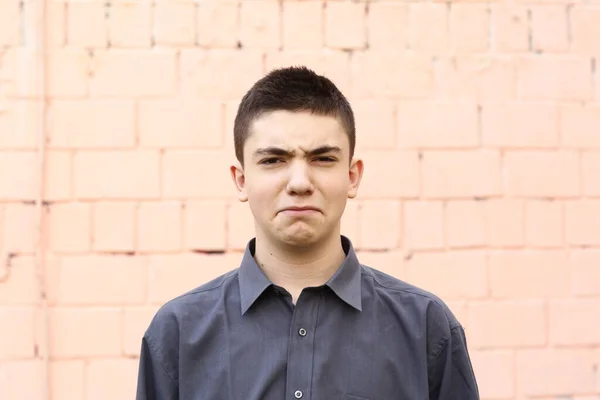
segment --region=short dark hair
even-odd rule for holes
[[[234,139],[235,153],[239,162],[243,165],[243,147],[250,134],[250,128],[253,121],[264,113],[278,110],[293,111],[307,111],[322,116],[330,116],[338,118],[348,136],[350,147],[350,160],[353,156],[355,147],[355,123],[353,111],[349,102],[346,98],[331,80],[318,74],[304,66],[293,66],[273,70],[254,84],[243,97],[239,106],[234,123]]]

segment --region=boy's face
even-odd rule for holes
[[[340,234],[340,222],[347,200],[356,196],[363,169],[362,160],[349,160],[349,141],[345,131],[336,118],[313,115],[307,112],[276,111],[264,115],[253,122],[250,134],[244,146],[244,167],[232,166],[231,170],[241,201],[248,201],[255,220],[257,235],[275,244],[298,246],[308,246]]]

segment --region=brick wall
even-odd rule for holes
[[[48,1],[45,18],[40,17],[40,2],[0,0],[0,384],[0,400],[42,400],[47,372],[52,400],[133,399],[140,337],[155,309],[168,299],[237,266],[242,249],[252,234],[252,220],[246,205],[237,203],[226,167],[233,158],[232,126],[238,100],[255,80],[274,66],[304,63],[331,77],[350,98],[357,114],[359,152],[367,163],[360,197],[348,204],[343,231],[354,239],[363,262],[433,291],[447,301],[465,326],[483,400],[558,399],[595,400],[600,398],[600,46],[600,4],[585,0],[461,1],[306,1],[236,0]],[[39,39],[45,30],[47,58],[44,64]]]

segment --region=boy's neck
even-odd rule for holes
[[[257,234],[254,258],[269,280],[274,284],[282,287],[289,291],[295,304],[302,290],[307,287],[321,286],[326,283],[337,270],[345,259],[346,255],[341,244],[340,235],[338,234],[312,247],[300,250],[274,245],[267,240],[262,240]]]

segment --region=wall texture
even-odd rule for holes
[[[454,1],[324,1],[215,0],[63,1],[0,0],[0,400],[124,400],[134,398],[140,337],[156,309],[167,300],[237,266],[241,251],[254,230],[247,205],[237,203],[226,166],[233,159],[232,126],[238,99],[256,79],[273,67],[303,63],[332,78],[351,99],[357,116],[359,153],[367,162],[360,197],[348,204],[343,230],[355,241],[363,262],[432,291],[446,299],[465,326],[483,400],[600,399],[600,64],[600,3],[590,0]]]

